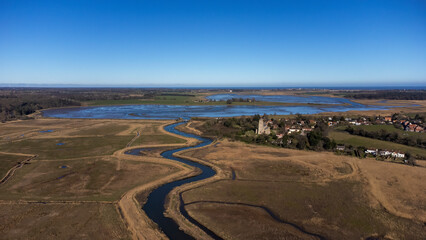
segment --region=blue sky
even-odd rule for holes
[[[42,1],[0,0],[0,83],[117,85],[125,86],[329,86],[426,85],[426,0],[343,0],[243,1],[220,0],[168,1],[159,0],[147,1],[72,0],[68,1]]]

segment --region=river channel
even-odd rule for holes
[[[195,239],[180,229],[176,222],[172,219],[164,216],[165,206],[165,201],[170,191],[176,187],[189,183],[209,178],[215,175],[216,173],[211,167],[195,162],[174,156],[172,155],[175,153],[183,150],[202,147],[210,144],[213,140],[195,135],[182,132],[175,129],[178,125],[184,124],[183,122],[167,125],[164,129],[168,132],[180,135],[186,137],[194,138],[202,142],[194,146],[185,147],[166,151],[161,154],[164,158],[176,161],[198,168],[202,171],[199,175],[172,182],[163,185],[157,188],[150,193],[146,202],[142,209],[152,221],[156,223],[165,235],[171,239]],[[189,215],[184,207],[182,199],[181,198],[180,209],[183,216],[195,225],[200,228],[214,239],[222,239],[199,223]],[[139,155],[139,152],[144,148],[137,148],[126,152],[126,154]]]

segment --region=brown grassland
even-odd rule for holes
[[[140,238],[150,239],[154,236],[162,236],[150,226],[153,225],[140,209],[135,197],[140,191],[147,191],[172,179],[182,177],[194,170],[186,166],[161,158],[158,150],[140,157],[124,154],[125,151],[135,147],[147,148],[160,146],[164,149],[194,143],[193,139],[186,139],[167,134],[162,127],[174,121],[61,119],[37,119],[33,120],[8,122],[0,125],[0,179],[21,162],[35,155],[37,156],[16,169],[6,181],[0,184],[0,237],[6,239],[120,239]],[[142,227],[142,233],[135,232]]]
[[[223,140],[205,148],[186,151],[180,155],[209,162],[227,172],[226,177],[183,191],[184,206],[194,218],[225,239],[316,239],[321,236],[327,239],[357,239],[371,237],[385,237],[391,239],[424,239],[426,235],[424,229],[426,218],[426,189],[423,183],[426,179],[426,169],[422,168],[376,161],[372,159],[360,159],[332,154],[267,147]]]
[[[178,195],[182,194],[185,208],[192,217],[224,239],[317,239],[321,237],[328,239],[359,239],[373,236],[388,239],[425,239],[426,205],[426,168],[336,155],[332,153],[301,151],[247,144],[225,140],[221,140],[202,148],[185,150],[176,155],[209,165],[217,171],[217,175],[212,178],[182,186],[173,190],[167,202],[167,214],[175,219],[183,229],[200,239],[209,238],[180,215]],[[165,159],[159,155],[163,151],[181,146],[195,144],[195,140],[166,133],[163,127],[175,121],[139,120],[41,119],[8,122],[0,125],[0,178],[8,174],[8,178],[0,184],[0,237],[6,239],[162,239],[166,238],[140,209],[144,199],[151,190],[167,182],[196,174],[197,170],[183,164]],[[197,128],[202,122],[192,121],[178,129],[201,135]],[[140,156],[128,155],[124,152],[136,147],[145,149]]]

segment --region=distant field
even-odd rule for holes
[[[165,96],[158,96],[153,99],[143,99],[121,100],[110,100],[90,101],[85,103],[90,106],[109,105],[132,105],[149,104],[156,105],[154,104],[163,105],[227,105],[226,101],[206,102],[199,102],[199,100],[203,100],[205,98],[202,96],[194,96],[169,95]],[[317,105],[319,104],[297,103],[290,103],[272,102],[256,101],[254,102],[232,102],[232,105],[263,105],[267,106],[282,105],[286,106],[287,105],[295,106],[298,105]]]
[[[177,137],[165,135],[145,135],[142,133],[140,137],[132,144],[132,146],[141,145],[147,145],[164,144],[168,144],[185,143],[186,141],[187,140],[183,139]]]
[[[141,99],[119,100],[108,100],[90,101],[85,103],[89,105],[89,106],[104,105],[118,105],[123,104],[121,105],[133,104],[137,105],[138,104],[155,104],[176,105],[184,105],[194,103],[193,101],[198,98],[190,96],[188,96],[174,95],[176,96],[170,95],[166,95],[168,96],[158,96],[153,99]]]
[[[100,137],[88,137],[66,138],[27,139],[15,142],[11,142],[0,145],[0,151],[9,152],[13,153],[13,152],[29,154],[35,154],[39,155],[37,159],[52,159],[50,160],[61,159],[74,158],[112,154],[115,151],[125,147],[127,143],[134,137],[132,136],[102,136]],[[57,145],[62,144],[64,145]]]
[[[373,148],[393,150],[398,150],[404,152],[408,152],[412,154],[421,156],[425,158],[426,156],[426,150],[424,149],[408,146],[391,142],[385,141],[353,135],[343,131],[331,131],[328,136],[333,139],[338,143],[349,145],[358,146],[363,146],[369,148]]]
[[[100,126],[90,127],[86,129],[76,129],[78,130],[69,134],[70,136],[83,135],[115,135],[119,133],[128,129],[129,127],[128,125],[112,124],[107,124]]]

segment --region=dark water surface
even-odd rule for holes
[[[201,147],[209,144],[213,141],[207,138],[203,138],[199,136],[178,131],[175,127],[184,123],[181,122],[166,126],[165,130],[172,133],[187,137],[195,138],[201,141],[198,145],[165,151],[161,155],[166,158],[186,164],[201,169],[202,173],[196,176],[180,180],[165,184],[154,190],[149,195],[146,203],[143,207],[144,211],[150,219],[154,221],[167,236],[171,239],[195,239],[181,230],[180,231],[179,227],[173,219],[164,216],[165,206],[164,206],[166,197],[173,188],[192,182],[208,178],[214,176],[216,173],[211,167],[177,157],[173,156],[174,153],[187,149]],[[202,229],[211,236],[216,239],[221,239],[207,228],[200,224],[187,213],[181,201],[181,206],[180,210],[183,216]],[[138,149],[133,149],[126,152],[126,154],[139,155],[139,152],[145,148],[140,148]]]
[[[257,114],[266,114],[270,115],[275,114],[281,115],[300,114],[314,114],[324,112],[343,112],[353,110],[365,111],[366,110],[385,110],[391,108],[386,106],[381,106],[365,105],[342,98],[333,98],[316,96],[302,97],[297,96],[277,95],[272,96],[254,95],[220,94],[206,97],[209,99],[222,100],[233,98],[254,98],[259,101],[295,103],[331,104],[330,105],[294,106],[272,106],[238,105],[197,105],[193,106],[185,105],[131,105],[109,106],[81,107],[72,108],[52,109],[43,111],[44,116],[48,117],[69,118],[87,118],[110,119],[169,119],[197,117],[229,117],[246,115],[247,116]]]

